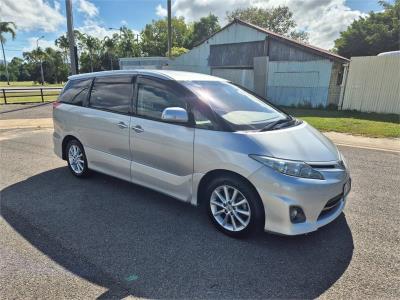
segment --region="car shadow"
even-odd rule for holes
[[[67,168],[57,168],[31,177],[1,190],[1,213],[4,219],[29,242],[53,260],[76,275],[108,289],[99,299],[120,299],[129,295],[152,298],[314,298],[320,295],[339,279],[350,263],[353,251],[353,241],[350,229],[343,214],[334,222],[312,234],[292,237],[278,236],[264,233],[248,239],[239,240],[227,237],[214,229],[201,210],[148,189],[104,175],[94,173],[89,179],[79,179],[72,176]]]

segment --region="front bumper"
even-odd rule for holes
[[[295,235],[308,233],[314,231],[336,219],[341,213],[345,207],[348,190],[344,195],[344,186],[346,182],[350,181],[350,176],[346,170],[339,169],[319,170],[324,176],[324,180],[309,179],[293,177],[281,174],[265,166],[261,168],[250,176],[249,179],[255,186],[263,202],[265,213],[265,223],[264,230],[267,231],[287,235]],[[306,218],[305,222],[299,223],[291,223],[289,212],[291,206],[301,207],[304,212]],[[336,205],[328,209],[331,205],[327,202],[333,199]]]

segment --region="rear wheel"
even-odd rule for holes
[[[73,175],[77,176],[78,177],[84,177],[88,175],[89,171],[88,167],[87,166],[87,161],[83,147],[77,140],[73,140],[69,141],[66,147],[67,158],[68,166]]]
[[[247,182],[233,176],[213,179],[207,189],[206,195],[208,213],[212,222],[219,230],[228,235],[235,237],[243,237],[248,235],[261,228],[264,212],[257,193]]]

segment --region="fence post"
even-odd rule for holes
[[[5,94],[5,89],[2,89],[3,94],[4,104],[7,104],[6,93]]]
[[[43,89],[41,88],[40,87],[41,95],[42,102],[44,102]]]

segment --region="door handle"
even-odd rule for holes
[[[126,128],[129,126],[127,124],[123,122],[119,122],[118,124],[117,122],[117,126],[122,129]]]
[[[131,128],[137,133],[140,133],[144,131],[144,129],[139,125],[137,125]]]

